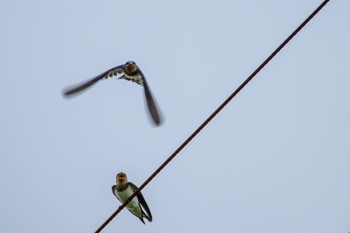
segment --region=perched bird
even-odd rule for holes
[[[149,87],[146,81],[145,77],[142,72],[136,64],[136,63],[132,61],[128,61],[126,64],[114,67],[84,83],[65,89],[63,93],[66,97],[77,93],[82,91],[96,83],[98,81],[105,78],[106,79],[115,76],[120,76],[119,79],[123,79],[134,82],[144,87],[147,104],[150,113],[152,117],[155,124],[158,125],[162,122],[159,115]]]
[[[116,185],[112,185],[112,191],[119,201],[123,203],[139,188],[133,184],[134,183],[128,182],[126,174],[122,172],[121,172],[117,174],[116,179]],[[137,217],[145,224],[144,219],[143,221],[144,216],[150,222],[152,221],[152,217],[151,212],[141,192],[139,192],[126,206],[129,211]]]

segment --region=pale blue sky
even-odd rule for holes
[[[32,233],[93,232],[120,206],[111,191],[117,172],[124,171],[135,185],[140,185],[212,112],[322,1],[290,1],[221,1],[83,1],[3,0],[0,9],[1,42],[0,47],[0,104],[1,108],[0,135],[0,224],[2,232]],[[349,0],[339,0],[330,2],[285,48],[143,191],[154,218],[153,222],[144,225],[125,209],[102,232],[211,232],[240,232],[293,233],[297,232],[342,233],[350,231],[350,90],[350,59]],[[122,64],[133,59],[141,68],[165,117],[163,127],[153,128],[147,117],[142,88],[130,82],[105,79],[75,99],[65,100],[60,93],[64,87],[86,80],[114,66]]]

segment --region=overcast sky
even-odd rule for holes
[[[123,171],[134,184],[140,185],[322,1],[282,1],[272,0],[226,1],[222,0],[208,1],[118,1],[114,0],[86,1],[3,0],[0,9],[0,98],[0,220],[1,232],[29,233],[93,232],[121,205],[111,192],[117,172]],[[349,72],[350,58],[350,0],[331,1],[182,152],[142,191],[153,215],[153,222],[144,224],[124,209],[102,232],[145,232],[159,233],[188,232],[293,233],[297,232],[322,233],[346,233],[350,231],[350,76]],[[80,82],[133,59],[146,75],[150,87],[164,117],[164,124],[160,127],[153,127],[146,111],[143,88],[130,82],[115,79],[103,80],[84,93],[68,100],[61,96],[63,88]]]

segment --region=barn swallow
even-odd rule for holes
[[[159,115],[149,87],[146,81],[145,77],[142,72],[134,61],[129,61],[125,63],[127,64],[117,66],[108,70],[101,74],[81,84],[79,84],[73,87],[68,88],[63,92],[64,96],[69,96],[80,92],[91,86],[101,79],[106,79],[115,76],[119,76],[119,79],[123,79],[134,82],[144,87],[147,104],[150,114],[152,117],[155,124],[158,125],[162,122]]]
[[[126,174],[122,172],[121,172],[117,174],[116,179],[116,185],[112,185],[112,192],[117,198],[120,202],[124,203],[138,188],[137,186],[130,182],[128,182]],[[152,216],[149,208],[141,192],[139,192],[126,206],[129,211],[137,217],[145,224],[144,219],[143,220],[144,216],[150,223],[152,220]]]

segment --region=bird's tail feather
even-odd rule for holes
[[[152,220],[148,215],[143,212],[142,214],[144,218],[145,217],[149,222],[152,222]]]

